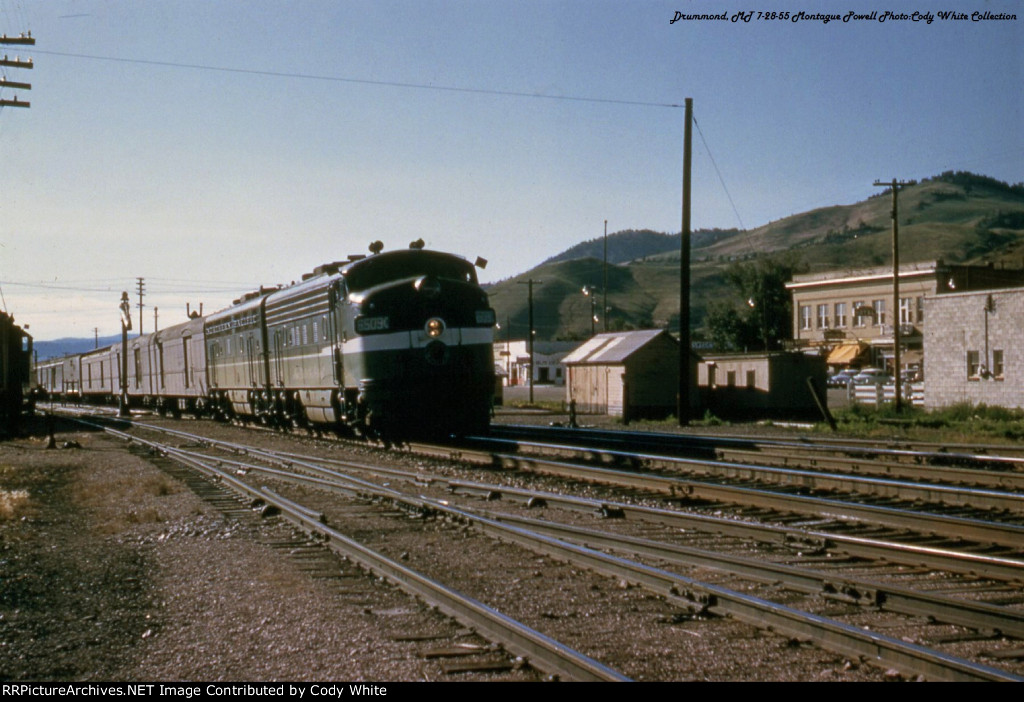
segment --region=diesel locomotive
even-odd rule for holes
[[[176,414],[188,412],[284,427],[331,427],[382,436],[484,432],[489,424],[494,381],[492,341],[495,314],[477,280],[474,264],[452,254],[409,248],[322,265],[297,283],[286,287],[262,288],[237,300],[230,308],[130,340],[125,365],[120,344],[42,363],[36,373],[42,391],[71,400],[115,401],[122,393],[122,366],[127,365],[125,393],[130,404]]]
[[[21,327],[15,324],[13,316],[0,311],[0,434],[17,434],[22,413],[30,407],[30,395],[26,391],[29,386],[32,351],[32,337]]]

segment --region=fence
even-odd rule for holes
[[[848,388],[848,395],[851,402],[869,405],[878,406],[884,403],[893,403],[895,398],[895,384],[855,385],[851,384]],[[924,407],[924,385],[922,381],[917,383],[904,383],[902,387],[903,399],[910,402],[913,406]]]

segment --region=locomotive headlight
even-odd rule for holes
[[[428,336],[435,338],[441,336],[444,332],[445,328],[445,324],[443,320],[437,317],[429,319],[425,326],[425,330]]]

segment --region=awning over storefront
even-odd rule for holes
[[[906,349],[901,354],[901,364],[908,366],[914,366],[912,365],[920,366],[923,362],[923,350],[917,349]]]
[[[848,365],[854,361],[867,350],[868,345],[863,343],[862,342],[842,344],[833,349],[830,353],[827,360],[827,365]]]

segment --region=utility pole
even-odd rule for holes
[[[158,330],[158,307],[154,306],[154,332],[155,334]]]
[[[144,277],[137,277],[137,290],[139,301],[137,306],[139,310],[139,327],[138,331],[140,337],[143,333],[143,310],[144,306],[143,302],[144,292]]]
[[[873,185],[877,187],[891,187],[892,191],[892,249],[893,271],[893,306],[892,317],[893,323],[895,387],[894,406],[897,413],[901,412],[902,408],[901,377],[900,326],[899,260],[898,217],[898,188],[910,184],[906,182],[898,181],[894,178],[890,183],[875,181]]]
[[[94,332],[95,344],[93,348],[98,349],[98,327],[94,327]]]
[[[531,278],[526,281],[518,281],[518,284],[523,284],[528,285],[528,324],[529,328],[528,347],[530,360],[529,377],[529,401],[532,405],[534,401],[534,338],[535,334],[534,327],[533,300],[533,287],[535,284],[540,285],[544,281],[535,280]]]
[[[29,31],[16,37],[9,37],[5,34],[0,37],[0,46],[13,45],[30,46],[35,44],[35,40]],[[13,60],[5,53],[0,60],[0,66],[7,66],[16,68],[31,69],[35,66],[31,58],[23,60],[17,55]],[[30,108],[30,102],[22,100],[15,94],[11,99],[0,99],[0,107],[13,107]],[[0,78],[0,89],[4,87],[21,90],[31,90],[31,84],[6,80],[5,76]]]
[[[685,98],[685,107],[682,204],[681,253],[680,264],[680,335],[678,405],[678,420],[680,426],[686,426],[690,418],[690,389],[692,383],[690,357],[691,340],[690,323],[690,242],[691,214],[690,210],[692,146],[693,98]]]

